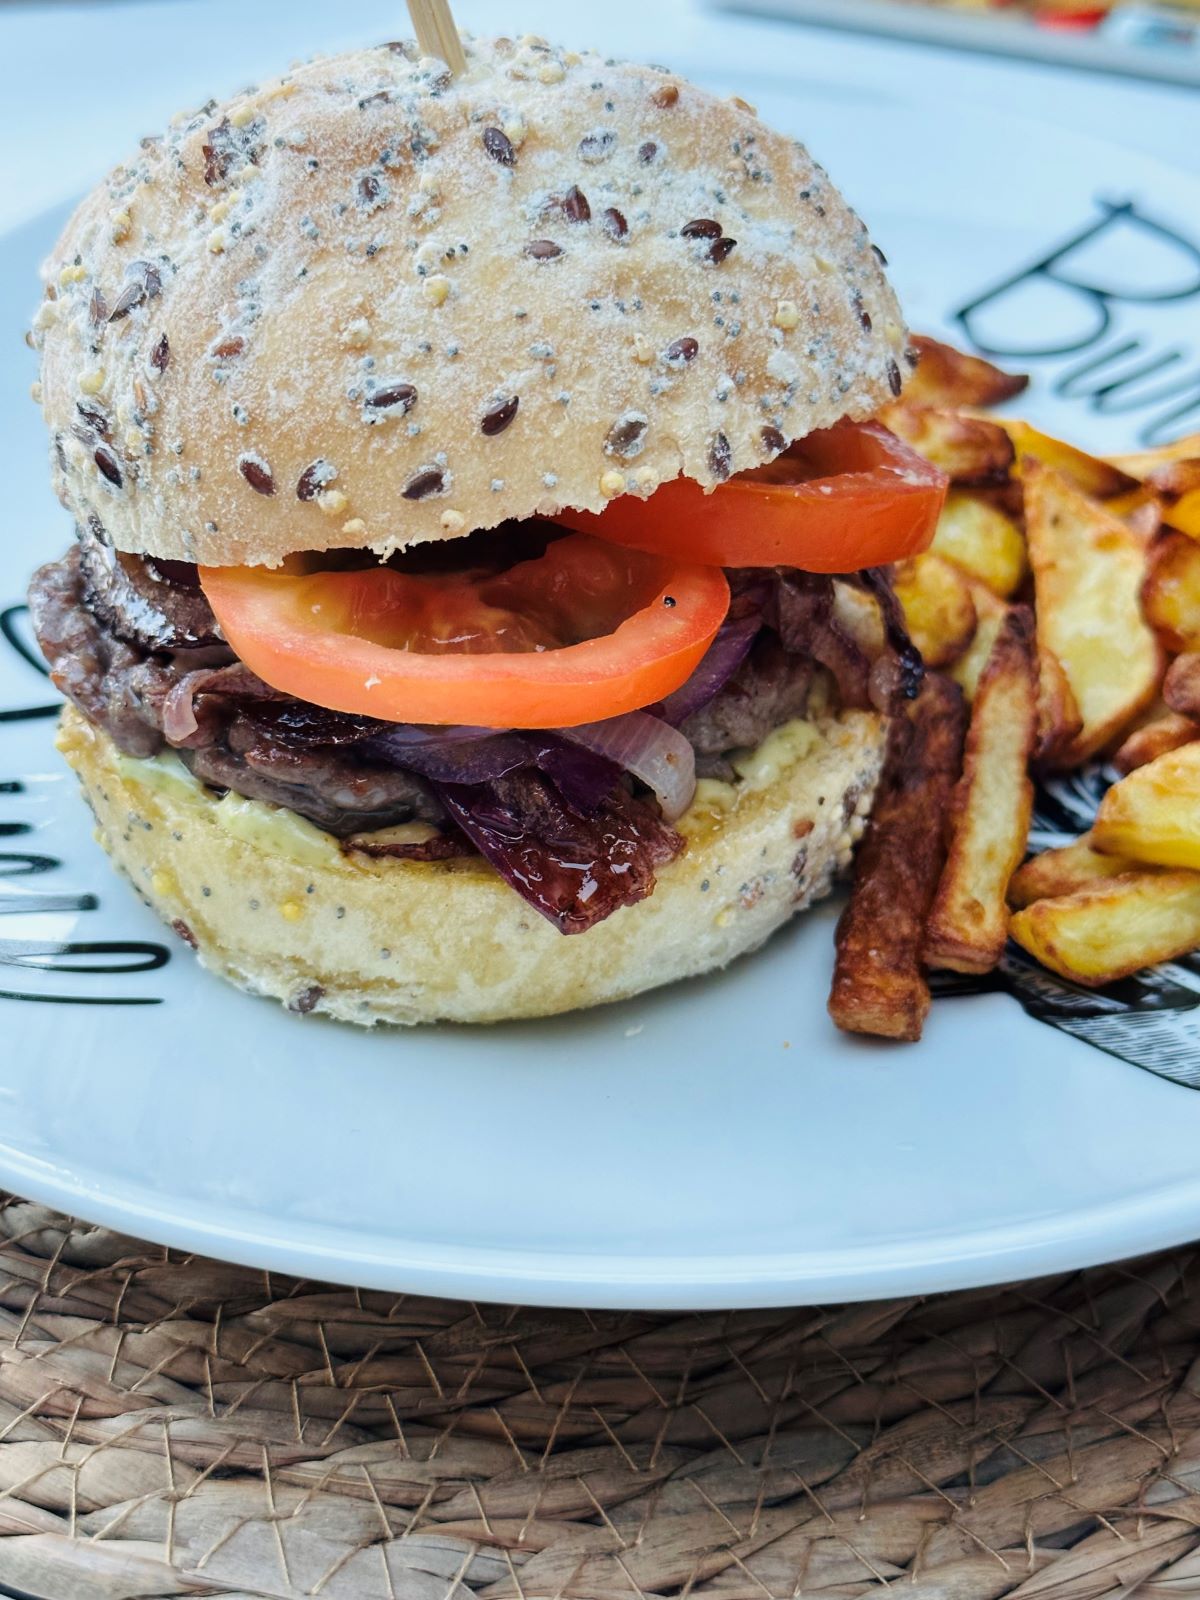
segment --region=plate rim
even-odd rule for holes
[[[455,1247],[445,1252],[403,1240],[386,1255],[348,1243],[370,1236],[300,1223],[289,1240],[267,1227],[224,1227],[214,1206],[192,1207],[189,1215],[147,1204],[129,1184],[101,1190],[81,1172],[73,1175],[20,1156],[0,1143],[0,1180],[21,1197],[163,1247],[212,1256],[254,1269],[363,1289],[490,1303],[605,1310],[735,1310],[864,1301],[969,1289],[1091,1267],[1186,1244],[1200,1234],[1200,1171],[1196,1178],[1064,1214],[1048,1212],[1019,1225],[921,1236],[898,1245],[752,1256],[642,1257],[637,1272],[628,1273],[628,1258],[592,1257],[603,1269],[581,1274],[578,1254]],[[625,1262],[625,1276],[607,1263]]]

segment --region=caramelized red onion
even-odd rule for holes
[[[592,723],[556,730],[562,738],[577,744],[632,774],[654,791],[666,821],[674,821],[686,811],[695,793],[695,752],[688,740],[669,723],[644,711],[638,711]]]
[[[168,691],[163,702],[162,727],[164,736],[172,745],[184,745],[199,728],[195,702],[198,695],[210,694],[254,701],[286,701],[289,697],[265,683],[237,660],[229,664],[216,667],[204,666],[185,673]]]
[[[186,673],[172,685],[164,698],[162,712],[162,728],[164,736],[171,745],[182,746],[196,732],[199,726],[195,709],[195,696],[201,685],[213,675],[211,669],[204,668]]]
[[[662,702],[661,715],[668,724],[678,727],[690,717],[711,703],[742,666],[761,628],[761,614],[756,614],[725,621],[699,663],[685,683]]]

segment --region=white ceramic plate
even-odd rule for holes
[[[138,1234],[267,1267],[372,1286],[477,1298],[621,1306],[731,1306],[912,1293],[1081,1265],[1200,1234],[1200,1077],[1200,966],[1095,999],[1031,981],[937,1004],[920,1047],[882,1049],[837,1037],[825,1015],[834,910],[818,910],[731,971],[626,1005],[536,1025],[359,1035],[243,996],[204,973],[118,882],[90,838],[89,820],[51,747],[51,719],[23,714],[54,698],[32,666],[0,640],[0,1179],[21,1192]],[[889,252],[916,327],[952,327],[954,311],[1099,222],[1106,225],[1044,272],[1027,276],[975,314],[971,330],[991,345],[1078,350],[1035,357],[1030,411],[1049,425],[1102,446],[1200,421],[1200,257],[1189,233],[1200,213],[1200,182],[1137,155],[971,110],[767,79],[715,84],[753,97],[766,117],[805,135],[863,211]],[[45,440],[24,391],[32,372],[9,360],[0,395],[0,605],[19,602],[31,566],[65,547],[70,532],[45,486]],[[10,352],[35,295],[34,268],[61,219],[52,216],[0,241],[0,332]],[[1182,352],[1115,398],[1054,393],[1073,367],[1133,341],[1108,374]],[[1045,826],[1078,826],[1095,794],[1081,783],[1048,800]],[[1187,397],[1146,399],[1190,374],[1191,417],[1160,420]],[[10,610],[4,626],[19,647],[24,618]],[[1102,209],[1131,201],[1148,221]]]

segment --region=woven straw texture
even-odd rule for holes
[[[1163,1600],[1200,1591],[1200,1263],[1192,1250],[1020,1286],[920,1300],[786,1311],[669,1315],[533,1311],[332,1289],[162,1250],[12,1198],[0,1207],[0,1592],[64,1600],[210,1595],[297,1600],[628,1600],[633,1597],[745,1600],[810,1595],[847,1600],[891,1586],[916,1600],[1077,1600],[1130,1595]]]

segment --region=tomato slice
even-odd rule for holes
[[[296,573],[248,567],[200,568],[200,582],[229,643],[244,663],[272,686],[312,704],[398,722],[539,728],[576,725],[636,710],[663,698],[686,681],[719,628],[729,605],[729,588],[722,572],[621,548],[581,534],[560,536],[540,555],[500,571],[412,573],[384,566]]]
[[[768,465],[740,473],[708,495],[692,480],[677,477],[645,500],[629,494],[616,499],[600,514],[566,510],[555,515],[560,524],[632,547],[713,566],[787,566],[820,573],[847,572],[893,562],[926,549],[931,541],[948,486],[946,476],[880,424],[844,422],[797,442]]]

